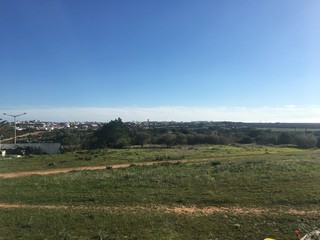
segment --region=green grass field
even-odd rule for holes
[[[259,147],[255,146],[200,146],[193,148],[188,147],[173,149],[143,149],[105,150],[59,155],[34,156],[33,158],[0,160],[1,172],[22,171],[50,169],[47,163],[54,162],[55,168],[85,165],[109,165],[117,163],[132,163],[130,167],[121,169],[108,169],[96,171],[77,171],[52,175],[36,175],[16,178],[0,179],[0,215],[1,239],[261,239],[268,237],[279,239],[295,239],[294,230],[300,226],[302,233],[319,226],[320,192],[320,152],[316,150],[300,150],[292,148]],[[203,159],[199,162],[177,163],[169,163],[165,160]],[[162,160],[161,164],[146,166],[138,166],[133,163],[151,161]],[[90,160],[85,159],[92,156]]]
[[[259,147],[254,145],[249,145],[245,147],[233,146],[201,146],[191,147],[185,146],[178,148],[143,148],[117,149],[106,149],[87,151],[79,151],[72,153],[45,155],[33,155],[18,159],[1,159],[0,164],[0,173],[8,172],[27,171],[53,169],[52,165],[57,168],[64,168],[84,166],[102,165],[106,165],[126,163],[132,163],[152,161],[178,160],[187,159],[216,158],[220,157],[241,156],[261,155],[268,154],[288,154],[302,152],[299,149],[291,148]]]

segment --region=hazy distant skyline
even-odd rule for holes
[[[27,114],[20,117],[16,120],[22,121],[29,120],[53,121],[60,122],[73,122],[77,121],[84,122],[89,121],[108,122],[119,117],[125,122],[132,121],[161,121],[176,121],[180,122],[197,121],[213,121],[268,122],[312,123],[317,123],[320,112],[320,108],[316,107],[300,108],[296,106],[289,106],[274,108],[265,106],[265,107],[248,108],[240,107],[218,107],[214,108],[202,107],[178,107],[160,107],[148,108],[134,107],[112,108],[92,108],[94,107],[82,108],[77,107],[71,108],[32,108],[28,109]],[[16,109],[13,114],[21,113],[26,109]],[[14,118],[7,116],[1,117],[12,122]]]
[[[144,120],[190,121],[197,120],[222,121],[244,121],[319,122],[320,118],[320,31],[320,1],[278,0],[262,1],[250,0],[238,1],[234,0],[214,1],[210,0],[192,1],[184,0],[166,1],[105,1],[63,0],[47,1],[34,0],[28,1],[12,0],[0,2],[0,25],[1,29],[0,46],[1,111],[11,114],[28,112],[23,118],[59,121],[87,120],[106,121],[119,117],[127,121]]]

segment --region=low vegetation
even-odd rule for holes
[[[235,157],[244,156],[248,157],[252,155],[278,154],[283,155],[294,153],[301,153],[306,152],[300,149],[289,147],[279,147],[248,145],[243,146],[239,145],[210,145],[188,146],[183,146],[168,148],[158,145],[150,145],[143,148],[139,147],[133,147],[122,149],[110,149],[106,148],[102,149],[84,150],[78,150],[74,152],[69,152],[62,154],[40,155],[30,155],[17,159],[8,157],[1,160],[0,163],[0,173],[9,172],[24,171],[43,170],[57,168],[66,168],[84,166],[110,165],[114,164],[143,162],[158,161],[192,159],[196,160]]]
[[[291,148],[250,145],[242,146],[227,146],[208,145],[204,146],[187,146],[180,148],[140,148],[81,151],[59,155],[34,156],[18,160],[10,159],[0,162],[1,172],[17,171],[22,166],[27,170],[45,169],[93,164],[111,166],[107,169],[95,171],[77,171],[52,175],[37,175],[15,178],[0,178],[0,224],[2,228],[2,234],[10,239],[197,239],[262,239],[266,237],[287,240],[295,238],[294,232],[299,226],[302,234],[306,232],[308,228],[319,227],[320,179],[320,170],[319,151]],[[132,163],[129,168],[117,169],[111,167],[113,163]],[[139,166],[134,163],[160,160],[158,165]],[[200,160],[189,162],[168,162],[174,160]]]
[[[67,209],[0,209],[0,225],[2,226],[1,233],[7,239],[47,239],[51,240],[60,239],[90,239],[94,240],[107,239],[212,239],[224,239],[229,240],[240,239],[263,239],[267,236],[271,236],[277,239],[289,240],[296,239],[294,230],[301,216],[290,214],[272,214],[252,215],[227,213],[205,214],[181,214],[148,210],[132,211],[108,211],[83,209],[79,210]],[[303,221],[315,222],[314,216],[306,216]]]
[[[103,125],[98,130],[88,129],[56,129],[53,131],[41,132],[29,129],[21,131],[19,134],[18,142],[58,142],[62,144],[61,152],[72,152],[80,150],[108,148],[126,148],[130,146],[140,145],[142,148],[146,145],[159,145],[169,148],[173,146],[178,146],[206,144],[217,145],[244,144],[272,145],[279,146],[288,145],[300,148],[320,148],[320,137],[319,124],[266,124],[220,122],[214,123],[210,122],[188,123],[157,123],[143,124],[125,123],[119,118]],[[12,126],[5,124],[0,127],[5,143],[10,135],[13,142],[12,133]]]

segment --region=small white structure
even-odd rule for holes
[[[1,157],[5,157],[6,155],[6,150],[0,150],[0,155]]]
[[[26,148],[28,147],[33,149],[37,149],[40,151],[38,152],[49,154],[56,154],[60,153],[60,149],[61,145],[60,143],[19,143],[17,144],[2,144],[2,147],[9,150],[9,149],[13,149],[17,147]]]

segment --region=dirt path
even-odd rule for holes
[[[45,175],[62,173],[66,173],[74,171],[93,170],[102,170],[108,168],[113,169],[126,168],[133,165],[138,166],[147,166],[160,164],[165,163],[175,163],[182,162],[180,163],[191,162],[199,162],[213,160],[212,158],[207,158],[203,159],[197,159],[179,160],[157,161],[148,162],[132,163],[117,164],[111,165],[89,166],[78,167],[66,168],[51,169],[45,170],[32,171],[24,172],[18,172],[0,173],[0,178],[11,178],[28,176],[33,175]]]
[[[80,205],[76,206],[68,205],[40,205],[18,204],[0,203],[0,209],[53,209],[80,210],[99,211],[122,212],[129,212],[152,211],[166,212],[180,214],[203,214],[207,215],[216,214],[242,214],[251,215],[274,214],[286,214],[303,216],[304,215],[309,215],[319,216],[320,209],[308,208],[300,208],[298,209],[285,206],[281,206],[274,208],[254,208],[246,207],[242,208],[238,207],[226,207],[208,206],[204,207],[176,205],[172,206],[162,205],[154,205],[148,206],[144,205],[130,206],[109,206],[87,205]],[[0,178],[11,178],[28,176],[33,175],[43,175],[63,173],[67,173],[72,171],[95,170],[102,170],[108,168],[113,169],[126,168],[132,165],[139,166],[147,166],[165,163],[175,163],[182,162],[180,163],[193,162],[202,162],[214,160],[218,158],[205,158],[201,159],[174,160],[162,161],[157,161],[147,162],[118,164],[112,165],[75,167],[71,168],[53,169],[38,171],[20,172],[4,173],[0,173]]]
[[[232,156],[216,157],[206,158],[194,159],[172,160],[153,161],[149,162],[128,163],[108,165],[90,166],[75,167],[67,168],[56,168],[43,170],[31,171],[16,172],[0,173],[0,178],[12,178],[28,176],[33,175],[45,175],[62,173],[66,173],[74,171],[93,170],[102,170],[108,168],[116,169],[121,168],[126,168],[133,165],[138,166],[146,166],[170,163],[175,164],[173,163],[204,162],[218,160],[238,158],[238,157],[247,156],[245,155],[236,155]],[[251,154],[250,157],[255,156],[261,156],[261,154]]]
[[[16,136],[17,140],[19,138],[22,138],[30,136],[36,136],[44,133],[44,131],[37,131],[35,132],[27,133]],[[14,137],[9,137],[11,138],[2,139],[3,144],[4,143],[6,142],[14,139]]]
[[[238,214],[251,215],[274,214],[286,214],[302,216],[304,215],[313,216],[319,216],[319,210],[310,208],[306,209],[296,209],[284,206],[275,208],[252,208],[246,207],[242,208],[238,207],[223,207],[209,206],[205,207],[189,206],[178,205],[174,206],[159,205],[143,206],[138,205],[136,206],[87,206],[82,205],[78,206],[64,205],[38,205],[18,204],[14,204],[0,203],[0,209],[44,209],[81,210],[98,211],[121,212],[148,212],[152,211],[165,212],[180,214],[192,215],[197,214],[202,215],[225,214]]]

